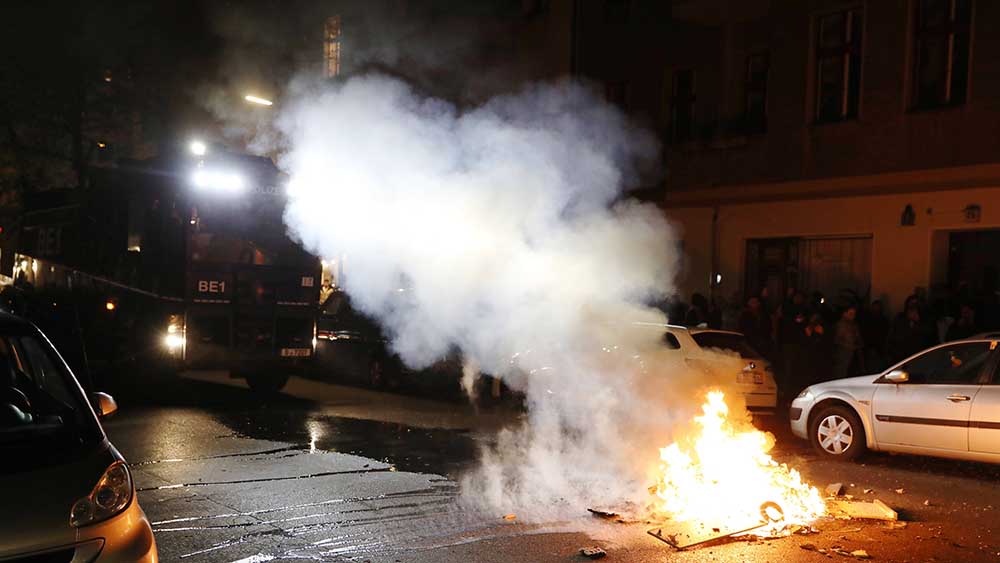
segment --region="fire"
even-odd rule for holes
[[[695,418],[699,431],[687,444],[674,443],[661,449],[661,475],[654,492],[661,502],[659,508],[676,521],[695,521],[718,527],[745,529],[766,521],[772,522],[764,532],[773,533],[797,524],[806,525],[825,513],[826,506],[818,490],[803,481],[798,471],[777,463],[768,453],[774,441],[769,435],[750,426],[739,428],[729,419],[729,410],[722,391],[710,391],[702,408],[703,414]]]

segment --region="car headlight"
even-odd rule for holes
[[[812,397],[811,389],[807,387],[807,388],[802,390],[795,399],[811,399]]]
[[[133,488],[130,474],[125,463],[121,461],[117,461],[106,470],[90,494],[76,501],[72,506],[70,518],[70,524],[74,527],[81,527],[103,521],[119,513],[127,507],[132,498]]]

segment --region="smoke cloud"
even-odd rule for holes
[[[643,170],[655,169],[658,147],[651,135],[632,126],[620,112],[599,100],[586,88],[569,82],[531,87],[464,111],[442,100],[424,97],[396,79],[365,75],[334,86],[301,88],[279,117],[278,129],[288,144],[278,165],[290,175],[286,222],[291,233],[315,254],[345,259],[343,285],[357,307],[381,322],[395,351],[413,369],[427,366],[458,347],[469,366],[499,377],[526,394],[529,410],[525,426],[506,430],[494,445],[484,449],[482,465],[462,480],[467,500],[490,510],[516,512],[521,519],[548,519],[580,514],[586,506],[642,500],[660,446],[668,444],[673,421],[691,416],[693,389],[708,381],[675,375],[686,372],[662,347],[664,314],[648,305],[670,294],[677,258],[670,227],[657,207],[627,199],[625,187],[637,183]]]

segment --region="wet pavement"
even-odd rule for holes
[[[607,549],[609,561],[816,561],[845,558],[832,550],[864,550],[878,561],[1000,561],[1000,466],[871,453],[856,464],[826,462],[815,457],[805,444],[789,437],[784,420],[765,422],[778,436],[777,458],[800,469],[806,478],[821,488],[838,481],[857,499],[881,499],[898,511],[906,527],[871,521],[822,519],[816,524],[821,533],[773,540],[733,542],[680,553],[646,534],[649,524],[614,524],[581,514],[579,521],[529,525],[463,506],[455,479],[475,462],[478,443],[489,442],[497,429],[521,416],[517,409],[499,408],[480,413],[464,403],[431,401],[294,378],[283,395],[264,401],[224,374],[202,373],[179,378],[118,381],[112,386],[121,410],[105,424],[110,438],[131,463],[141,505],[153,523],[163,561],[256,563],[275,560],[424,562],[507,561],[583,561],[578,549],[597,544]]]

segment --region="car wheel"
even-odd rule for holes
[[[289,378],[288,374],[282,375],[246,374],[246,380],[248,385],[253,391],[262,395],[274,395],[281,391],[287,383]]]
[[[852,460],[858,457],[866,448],[866,441],[864,429],[860,420],[853,410],[842,406],[831,406],[821,410],[815,417],[810,425],[810,440],[815,451],[824,457],[833,459]]]

